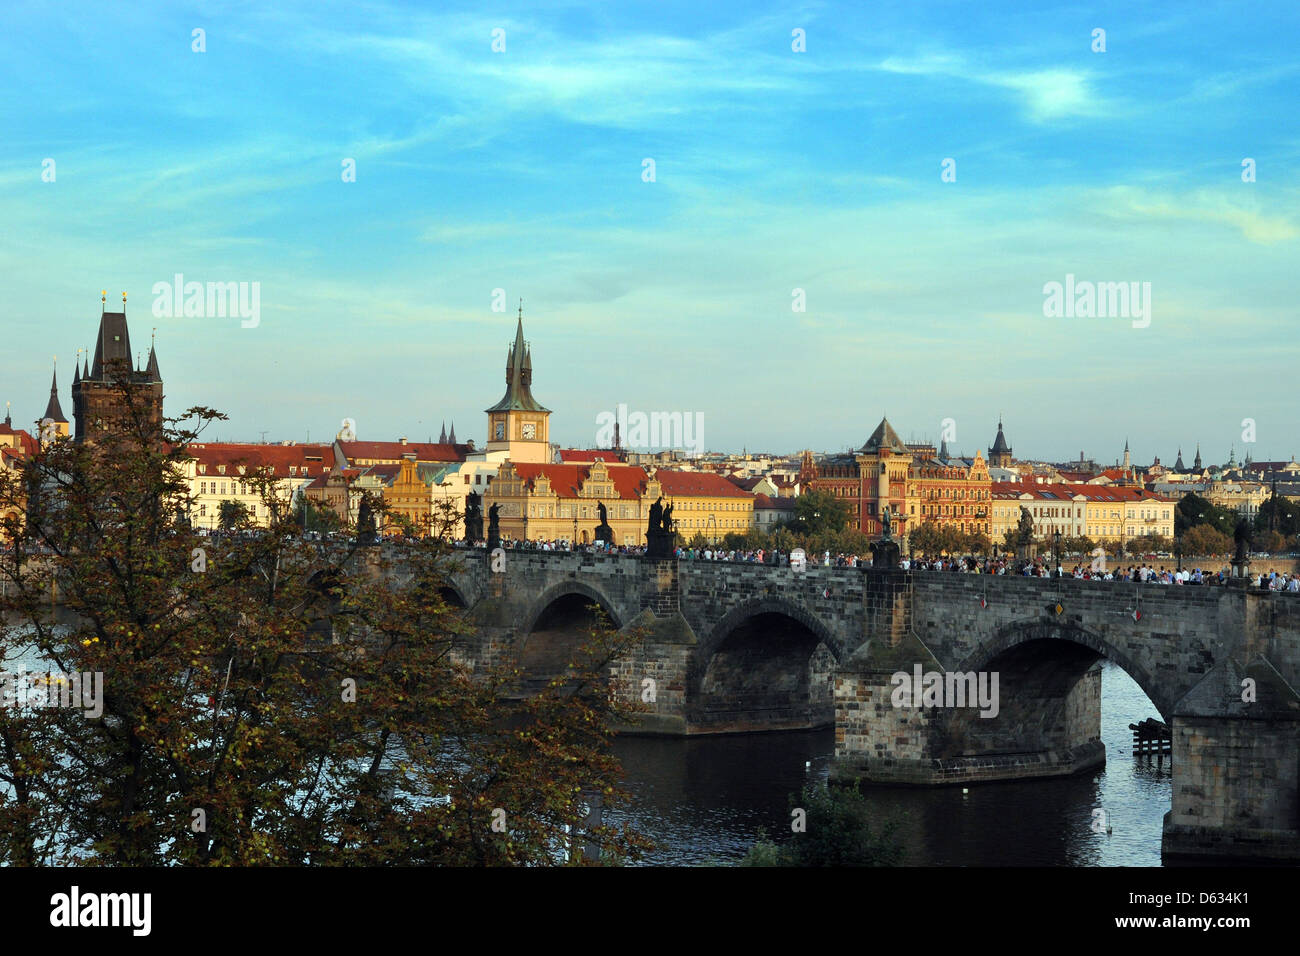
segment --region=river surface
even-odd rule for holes
[[[905,848],[904,866],[1064,865],[1077,866],[1159,866],[1162,821],[1171,803],[1170,764],[1132,758],[1130,724],[1159,714],[1143,692],[1119,667],[1103,659],[1101,735],[1108,755],[1106,767],[1066,778],[1021,782],[988,783],[942,788],[862,788],[877,819],[893,818]],[[615,746],[633,802],[622,814],[657,844],[644,863],[654,865],[734,864],[744,856],[760,828],[775,836],[789,835],[790,797],[809,781],[826,782],[834,747],[833,729],[824,731],[679,739],[620,737]],[[1104,808],[1113,829],[1110,835],[1092,829],[1094,808]]]

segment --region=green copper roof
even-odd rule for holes
[[[484,411],[491,412],[516,410],[546,412],[551,411],[541,405],[531,394],[531,356],[523,339],[522,324],[522,316],[520,312],[515,341],[509,352],[506,370],[507,391],[499,402]]]

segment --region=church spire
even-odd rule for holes
[[[443,419],[438,444],[446,444],[447,440],[446,421]]]
[[[515,340],[510,349],[506,371],[507,390],[501,401],[485,411],[490,413],[516,410],[548,412],[531,394],[531,356],[527,348],[522,329],[522,299],[520,301]]]
[[[151,344],[148,361],[145,370],[146,379],[150,382],[161,382],[161,378],[156,355],[156,351],[154,341],[156,333],[156,329],[151,332]]]
[[[450,445],[455,445],[456,441],[454,425],[454,421],[453,419],[447,441]]]
[[[62,411],[59,401],[57,391],[57,368],[55,368],[52,377],[52,381],[49,400],[44,414],[43,419],[49,419],[53,422],[66,424],[68,420]]]

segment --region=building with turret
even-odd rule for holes
[[[997,433],[993,444],[988,450],[988,467],[1004,468],[1010,468],[1012,461],[1012,450],[1006,439],[1003,428],[1003,423],[1000,417],[997,429]]]
[[[57,369],[53,372],[50,394],[46,409],[41,420],[40,436],[42,440],[68,436],[70,432],[70,424],[63,412],[58,396]]]
[[[515,340],[508,353],[505,374],[507,388],[502,400],[485,410],[489,418],[489,432],[486,452],[504,452],[507,459],[517,463],[549,463],[552,459],[549,443],[549,420],[550,410],[542,406],[531,394],[532,366],[530,349],[523,337],[522,324],[522,307],[520,307]]]
[[[161,426],[163,410],[163,385],[153,342],[144,368],[134,368],[125,309],[127,296],[123,292],[123,312],[106,312],[106,293],[101,297],[102,308],[93,361],[75,373],[72,388],[75,423],[75,440],[80,441],[92,440],[104,432],[111,420],[121,419],[133,405],[154,427]]]
[[[987,465],[978,452],[974,458],[948,457],[946,442],[937,454],[932,444],[906,445],[887,420],[883,418],[862,447],[852,454],[828,456],[815,466],[808,455],[800,470],[800,482],[806,480],[811,489],[823,491],[845,501],[850,513],[850,526],[874,537],[882,533],[882,512],[888,508],[894,517],[890,533],[901,539],[925,522],[949,526],[966,533],[990,533],[990,476]],[[1010,451],[999,427],[999,437],[1007,455]]]

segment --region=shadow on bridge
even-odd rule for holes
[[[834,644],[823,625],[800,608],[783,600],[756,600],[730,613],[720,622],[701,651],[688,700],[691,733],[728,733],[808,729],[834,725],[833,675],[839,659]]]

